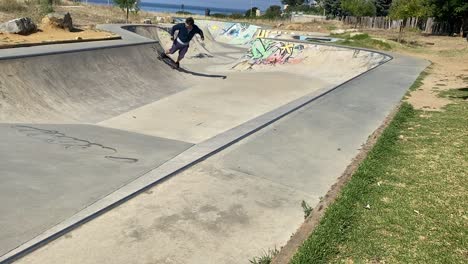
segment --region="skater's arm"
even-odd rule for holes
[[[176,24],[178,25],[174,25],[171,29],[169,33],[170,33],[172,41],[174,38],[175,32],[180,30],[180,26],[183,24]]]
[[[204,40],[204,34],[202,30],[197,26],[196,30],[197,28],[197,33],[200,35],[202,40]]]

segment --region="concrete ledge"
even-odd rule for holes
[[[0,60],[14,59],[27,57],[51,55],[55,54],[77,52],[108,48],[116,48],[126,46],[132,46],[137,45],[157,43],[157,41],[143,37],[124,29],[128,25],[111,24],[109,25],[98,25],[97,28],[103,30],[112,32],[117,34],[122,38],[120,39],[106,40],[83,42],[64,43],[58,44],[42,45],[30,47],[24,47],[0,49]]]
[[[9,44],[0,46],[0,49],[7,49],[25,47],[30,47],[48,45],[60,44],[79,43],[87,42],[102,41],[115,40],[119,40],[122,38],[119,36],[115,36],[113,37],[102,38],[86,39],[82,39],[72,40],[74,39],[68,40],[61,40],[46,42],[34,42],[30,43],[14,44]]]

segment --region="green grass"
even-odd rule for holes
[[[455,104],[447,105],[444,112],[433,112],[429,113],[413,109],[409,104],[404,103],[392,122],[385,130],[367,157],[361,164],[334,204],[330,206],[321,222],[292,259],[292,263],[467,263],[468,257],[468,104],[464,99],[468,97],[467,87],[445,92],[440,95],[453,99]],[[365,209],[366,204],[370,204],[370,209]]]
[[[313,210],[313,209],[308,203],[303,200],[301,204],[302,210],[303,208],[304,216],[305,219],[310,216]]]
[[[423,79],[427,76],[429,75],[428,70],[429,70],[431,66],[430,65],[427,69],[422,72],[421,73],[412,85],[410,86],[409,91],[410,92],[417,90],[423,83]]]
[[[351,37],[351,33],[345,33],[341,34],[332,34],[331,36],[338,38],[342,38],[344,40],[340,40],[336,42],[336,44],[349,46],[356,47],[368,48],[370,49],[391,50],[392,46],[388,43],[384,41],[377,39],[375,39],[370,36],[366,33],[359,34],[352,36]]]
[[[248,261],[252,264],[270,264],[274,256],[276,256],[279,252],[279,250],[275,248],[276,249],[271,250],[271,249],[263,253],[263,255],[259,257],[255,257]]]

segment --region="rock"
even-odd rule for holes
[[[143,22],[143,24],[152,24],[152,20],[150,19],[145,19]]]
[[[82,40],[82,37],[76,37],[76,40]]]
[[[27,17],[23,17],[25,18],[20,18],[16,19],[0,24],[0,32],[11,33],[25,35],[35,32],[36,32],[37,28],[37,26],[33,23],[31,19]]]
[[[172,17],[168,16],[163,18],[163,23],[174,23],[174,19]]]
[[[337,30],[333,30],[329,33],[334,34],[341,34],[345,33],[345,30],[343,29],[335,29]]]
[[[163,17],[157,16],[155,18],[156,23],[162,23],[163,21]]]
[[[42,24],[47,26],[48,25],[54,27],[66,29],[66,30],[71,31],[73,30],[73,24],[72,19],[70,13],[66,12],[68,13],[51,13],[46,16],[42,19]]]

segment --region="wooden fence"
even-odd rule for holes
[[[358,17],[346,16],[339,19],[345,24],[353,25],[362,28],[387,29],[399,29],[400,25],[406,28],[415,28],[420,30],[425,33],[430,34],[440,35],[457,34],[463,33],[462,22],[456,22],[451,24],[447,22],[437,22],[432,18],[411,18],[403,20],[393,20],[388,17]]]

